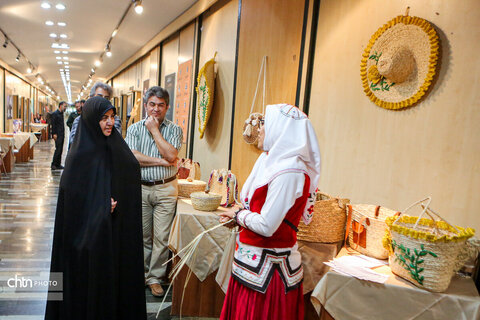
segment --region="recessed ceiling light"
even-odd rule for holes
[[[59,50],[55,50],[54,53],[56,54],[60,54],[60,51]]]
[[[54,33],[50,33],[49,36],[52,38],[56,38],[57,36],[58,35]]]
[[[58,26],[62,26],[62,27],[66,26],[66,23],[64,22],[58,22],[57,24]]]
[[[47,2],[43,2],[41,5],[42,8],[46,9],[50,9],[51,7],[51,5]]]
[[[63,73],[64,69],[59,69],[61,73],[62,71]]]
[[[67,65],[70,63],[66,61],[65,60],[64,64]]]
[[[62,51],[63,54],[68,54],[68,51]]]
[[[67,69],[69,69],[71,67],[68,65],[64,67]]]
[[[95,66],[97,66],[97,67],[101,65],[101,61],[100,60],[96,60],[95,62]]]
[[[27,69],[27,73],[30,73],[28,74],[32,73],[32,69],[30,67],[28,68]]]
[[[54,24],[54,22],[49,20],[44,23],[49,26],[53,26]]]
[[[61,60],[62,58],[58,56],[56,58],[57,60]]]
[[[64,63],[61,61],[57,61],[57,64],[61,64],[60,65]]]
[[[66,34],[60,34],[60,37],[64,39],[68,37],[67,36]]]
[[[60,3],[56,5],[56,8],[59,10],[65,10],[66,9],[65,5],[64,5]]]

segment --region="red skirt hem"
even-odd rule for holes
[[[285,320],[303,320],[304,314],[303,286],[302,284],[297,288],[285,293],[285,286],[277,270],[275,270],[273,276],[265,293],[260,293],[243,285],[231,276],[220,318],[220,320],[276,320],[280,319]]]

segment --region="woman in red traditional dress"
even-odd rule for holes
[[[235,208],[222,214],[221,223],[231,218],[241,227],[237,239],[231,277],[220,319],[224,320],[283,319],[304,319],[301,255],[298,250],[296,232],[301,218],[308,224],[312,217],[312,209],[320,173],[320,155],[318,143],[313,127],[307,116],[296,107],[285,104],[267,106],[264,122],[260,128],[258,147],[264,151],[257,160],[241,192],[242,209]]]

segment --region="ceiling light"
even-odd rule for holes
[[[4,48],[8,48],[7,47],[9,43],[9,39],[6,38],[4,43],[3,46]]]
[[[56,9],[61,10],[65,10],[66,9],[65,5],[64,5],[60,3],[56,5]]]
[[[62,51],[63,54],[68,54],[68,51]]]
[[[57,60],[61,60],[62,58],[58,56],[56,58]]]
[[[92,79],[89,79],[89,83],[93,82],[92,81]]]
[[[29,67],[28,66],[27,71],[28,74],[32,73],[32,71],[31,67]]]
[[[43,2],[41,5],[42,8],[46,9],[50,9],[51,7],[51,5],[47,2]]]
[[[63,69],[59,69],[60,72],[63,72],[65,70]]]
[[[70,63],[66,61],[65,60],[64,64],[67,65]]]
[[[16,62],[19,62],[21,56],[20,51],[15,59]]]
[[[60,34],[60,37],[64,39],[68,37],[67,36],[66,34]]]
[[[135,12],[138,14],[142,14],[143,13],[143,9],[142,2],[141,0],[132,0],[136,3],[134,4],[135,8]]]
[[[60,54],[60,51],[59,50],[55,50],[54,53],[56,54]]]
[[[95,71],[94,67],[93,69],[92,67],[91,72],[94,73]]]
[[[65,56],[63,58],[64,60],[68,60],[69,58]]]
[[[56,98],[60,100],[60,96],[56,96],[58,97]]]
[[[66,26],[66,23],[64,22],[58,22],[57,24],[58,26],[62,26],[62,27]]]
[[[67,69],[69,69],[71,67],[68,65],[64,67]]]
[[[54,33],[50,33],[49,36],[52,38],[56,38],[57,36],[58,35]]]
[[[115,29],[112,34],[111,36],[112,38],[115,37],[118,32],[118,29]]]
[[[62,61],[57,61],[57,64],[61,64],[59,65],[63,64]]]
[[[49,26],[53,26],[54,24],[54,22],[49,20],[44,23]]]
[[[97,67],[101,65],[102,62],[100,60],[96,60],[95,62],[95,66],[97,66]]]
[[[107,44],[105,50],[106,55],[107,57],[111,57],[112,55],[111,48],[110,50],[110,46],[111,45]]]

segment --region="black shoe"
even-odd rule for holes
[[[57,166],[53,165],[51,167],[52,170],[59,170],[64,169],[64,167],[60,165],[61,166]]]

